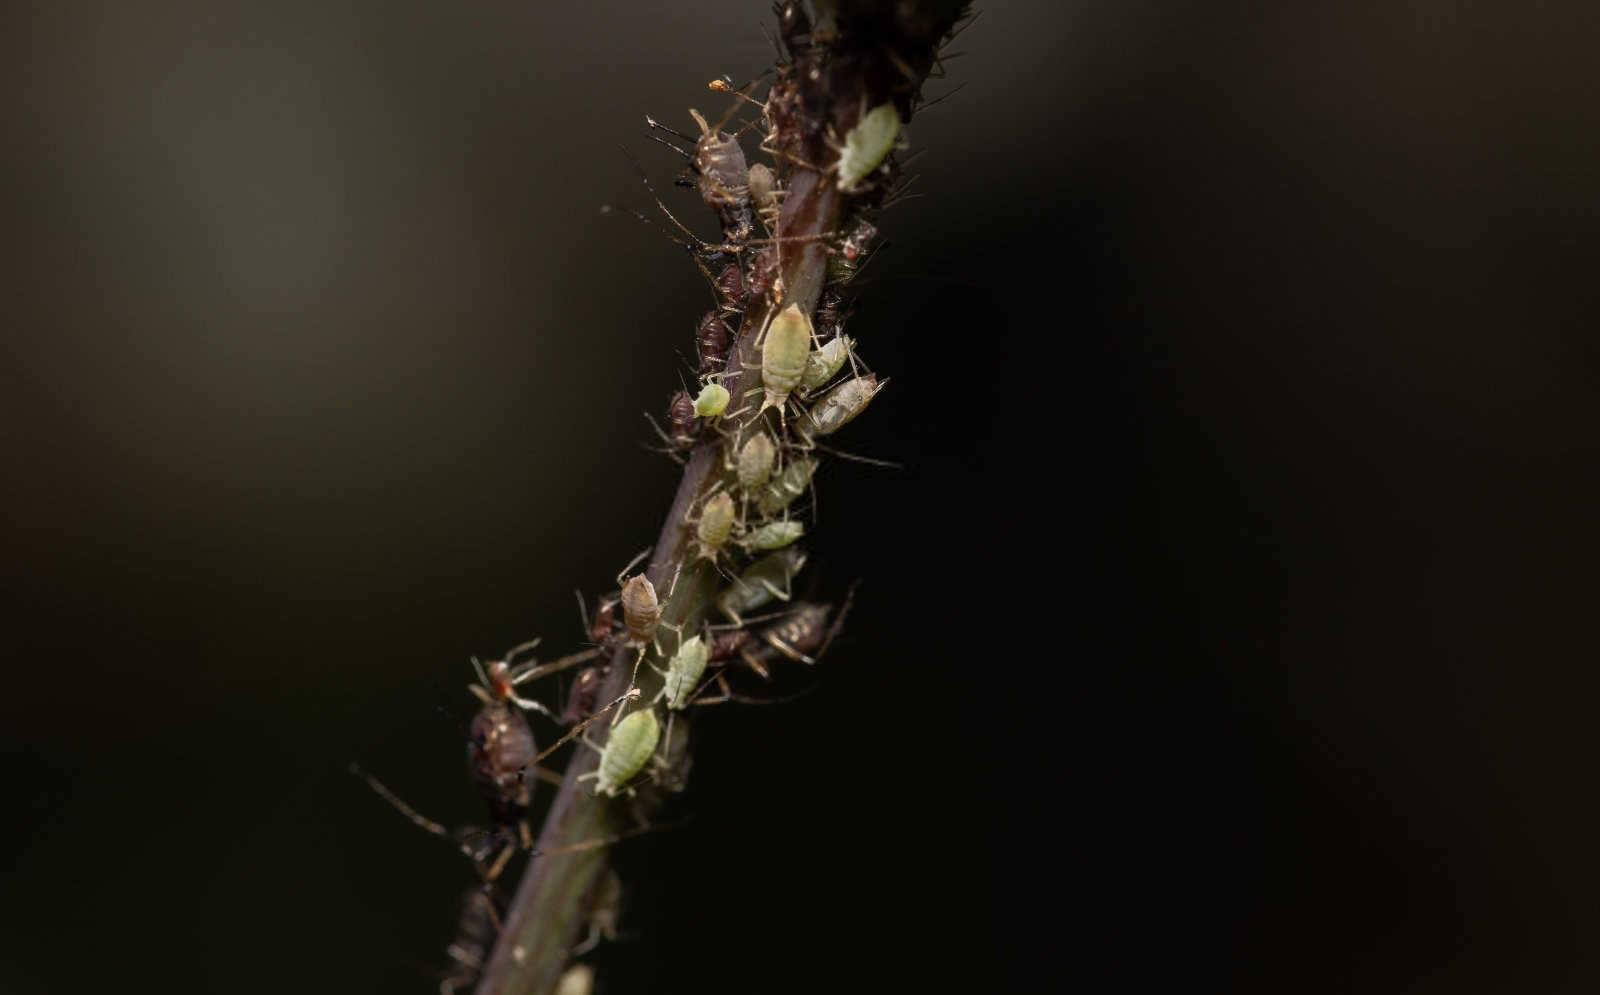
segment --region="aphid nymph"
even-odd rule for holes
[[[863,181],[881,165],[893,147],[901,128],[900,116],[893,103],[886,102],[869,110],[846,135],[838,160],[838,189],[847,194],[859,192]]]

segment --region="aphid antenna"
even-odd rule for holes
[[[720,245],[706,242],[680,221],[669,209],[659,195],[642,166],[624,145],[621,150],[639,174],[640,179],[663,214],[694,243],[697,248],[692,249],[676,238],[672,240],[690,251],[733,253],[739,251],[739,247],[725,244]],[[641,213],[630,211],[636,217],[649,224]]]
[[[968,81],[964,81],[938,97],[931,100],[921,102],[916,106],[915,113],[919,117],[929,109],[949,99],[966,87]]]
[[[802,448],[819,450],[846,460],[876,467],[898,470],[906,470],[906,464],[894,461],[880,459],[854,453],[834,447],[830,445],[811,440],[809,445]]]
[[[623,584],[630,570],[649,555],[653,551],[653,547],[647,547],[634,556],[622,569],[617,576],[616,581],[619,587]]]
[[[443,825],[423,815],[403,800],[375,777],[364,771],[356,762],[352,761],[347,768],[351,774],[364,780],[372,790],[420,829],[448,842],[471,860],[478,864],[477,856],[469,846]]]
[[[662,123],[647,114],[645,120],[649,129],[662,131],[692,145],[696,145],[697,139]],[[676,146],[653,134],[647,134],[648,137],[665,145],[687,158],[693,159],[692,153]]]
[[[626,701],[639,699],[641,692],[637,686],[633,686],[617,698],[576,724],[547,748],[528,762],[528,768],[534,768],[543,759],[575,738],[579,738],[587,727],[607,712]],[[589,742],[586,737],[582,737],[585,743]]]

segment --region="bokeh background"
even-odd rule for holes
[[[890,244],[863,276],[853,332],[890,386],[845,442],[902,470],[833,462],[821,477],[813,591],[830,597],[861,580],[855,615],[807,697],[783,707],[726,711],[701,723],[690,828],[628,844],[628,939],[597,954],[609,992],[988,991],[1050,989],[1280,992],[1591,991],[1596,980],[1593,832],[1595,381],[1593,252],[1600,192],[1590,4],[987,4],[934,93],[967,85],[912,126],[921,195],[883,217]],[[557,652],[580,641],[573,588],[596,594],[656,532],[677,474],[643,449],[709,294],[681,251],[604,203],[649,208],[625,147],[664,188],[680,165],[642,135],[646,112],[683,126],[714,75],[750,76],[770,63],[763,3],[69,2],[11,6],[3,36],[6,237],[0,411],[5,473],[4,905],[0,989],[16,993],[144,988],[231,991],[433,991],[468,869],[343,773],[357,759],[422,809],[451,824],[481,818],[460,766],[468,662],[540,632]]]

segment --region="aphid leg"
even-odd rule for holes
[[[634,556],[622,569],[617,576],[616,581],[619,587],[622,585],[626,576],[631,569],[652,552],[653,547],[647,547]]]
[[[363,779],[371,789],[419,828],[431,834],[455,843],[455,836],[441,824],[425,817],[398,797],[389,789],[374,777],[368,774],[353,761],[347,768],[351,774]]]

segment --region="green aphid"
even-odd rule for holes
[[[901,129],[901,121],[898,111],[892,103],[887,102],[870,109],[846,135],[838,162],[838,189],[845,193],[856,193],[862,182],[881,165],[893,147]]]
[[[727,408],[730,398],[729,392],[718,383],[711,383],[704,386],[694,401],[694,409],[696,416],[704,418],[720,416]]]
[[[741,540],[746,547],[754,551],[768,551],[780,549],[791,545],[804,535],[804,524],[796,520],[770,522],[755,529]]]
[[[595,793],[614,797],[623,792],[625,786],[643,770],[653,755],[660,737],[660,726],[652,709],[641,709],[630,714],[614,727],[604,746],[595,776],[597,777]]]
[[[697,635],[683,643],[676,654],[669,660],[660,697],[664,697],[670,710],[683,710],[689,706],[691,697],[701,681],[708,665],[709,649],[702,638]]]
[[[806,367],[802,375],[801,385],[809,392],[826,384],[842,367],[848,360],[854,341],[851,337],[841,335],[831,340],[808,355]]]
[[[774,599],[788,600],[790,594],[789,583],[803,566],[806,558],[802,551],[792,547],[769,554],[752,564],[727,588],[717,597],[717,606],[721,613],[737,625],[742,623],[742,616],[763,607]]]
[[[773,515],[783,510],[806,490],[818,465],[816,459],[802,458],[791,461],[759,494],[756,505],[764,515]]]
[[[761,410],[771,407],[778,408],[781,414],[789,395],[800,384],[810,352],[813,331],[810,319],[796,304],[790,304],[769,322],[763,343],[761,368],[765,398]]]
[[[770,478],[776,455],[776,449],[770,437],[763,431],[748,439],[738,452],[735,469],[739,486],[745,494],[752,494],[764,487]]]

